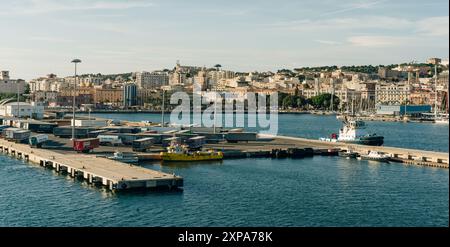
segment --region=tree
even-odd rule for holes
[[[293,98],[292,96],[288,96],[284,98],[282,102],[282,108],[285,109],[289,108],[294,107],[294,103]]]
[[[327,93],[312,97],[310,102],[313,107],[317,109],[330,109],[331,103],[331,94]],[[336,96],[334,95],[333,98],[333,109],[337,109],[338,105],[339,107],[340,99]]]
[[[24,94],[30,94],[30,85],[28,84],[26,84],[24,92]]]
[[[296,104],[298,108],[302,108],[307,105],[308,102],[307,101],[303,96],[297,96],[296,99]]]
[[[0,91],[0,100],[11,98],[15,98],[17,95],[14,93],[1,93]]]

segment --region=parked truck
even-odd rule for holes
[[[19,128],[11,127],[7,127],[2,130],[2,134],[1,134],[4,139],[8,139],[12,138],[13,134],[13,131],[20,130]]]
[[[63,126],[59,127],[55,127],[53,130],[53,134],[56,136],[64,138],[68,138],[72,137],[72,127],[70,126]],[[96,130],[96,128],[90,127],[75,127],[75,138],[86,138],[88,137],[90,132]]]
[[[154,138],[148,137],[147,138],[143,138],[139,139],[133,141],[132,146],[133,151],[142,152],[144,152],[148,150],[154,143]]]
[[[99,140],[100,145],[108,145],[117,146],[122,144],[122,141],[119,136],[115,135],[111,135],[101,134],[102,135],[98,135],[97,137]]]
[[[204,136],[197,136],[190,138],[184,142],[187,144],[190,149],[201,149],[206,142],[206,137]]]
[[[226,141],[230,143],[244,142],[255,141],[257,140],[257,133],[255,132],[230,132],[225,135],[225,137]]]
[[[18,128],[7,128],[2,131],[2,136],[6,139],[10,141],[13,141],[17,143],[22,143],[27,141],[31,134],[31,132],[27,130],[25,130]]]
[[[77,139],[73,140],[73,147],[75,151],[80,152],[87,153],[94,149],[95,148],[99,147],[99,139],[97,138],[88,138],[84,139]]]
[[[48,135],[44,134],[37,134],[39,135],[34,135],[29,137],[29,144],[32,148],[33,147],[41,148],[44,143],[48,141]]]

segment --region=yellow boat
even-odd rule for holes
[[[161,152],[161,159],[164,161],[180,161],[184,162],[195,161],[205,161],[222,160],[223,158],[223,153],[221,152],[216,152],[211,150],[206,152],[197,151],[195,152],[189,152],[188,148],[186,146],[182,145],[175,144],[168,147],[168,151],[166,152]]]

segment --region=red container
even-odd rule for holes
[[[337,134],[336,133],[332,133],[331,135],[331,139],[337,139]]]
[[[93,149],[99,147],[99,139],[97,138],[89,138],[87,139],[75,139],[73,142],[73,147],[75,151],[82,152],[88,152]]]

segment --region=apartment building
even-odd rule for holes
[[[139,89],[152,89],[161,87],[169,84],[169,77],[168,73],[164,72],[148,72],[145,71],[141,72],[136,72],[136,85],[137,85]]]
[[[0,71],[0,92],[3,93],[10,93],[8,94],[20,92],[20,94],[24,93],[26,87],[26,83],[24,80],[18,79],[11,79],[9,75],[9,71]]]
[[[411,86],[408,84],[403,82],[397,83],[379,82],[375,88],[375,92],[376,104],[401,104],[406,103],[409,99],[411,91]]]

